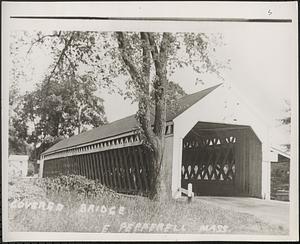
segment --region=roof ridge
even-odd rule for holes
[[[219,83],[219,84],[205,88],[206,89],[200,90],[199,91],[189,94],[188,94],[180,98],[181,99],[186,97],[187,96],[195,95],[195,94],[209,90],[213,90],[222,85],[224,83]]]
[[[189,96],[196,95],[198,93],[206,91],[211,89],[213,90],[217,88],[219,86],[223,84],[224,83],[219,83],[221,84],[218,84],[214,86],[209,87],[199,91],[189,94],[186,95],[178,99],[179,100],[181,100]],[[94,128],[88,131],[92,131],[91,130],[105,126],[111,125],[111,124],[119,121],[130,117],[135,116],[135,114],[130,114],[132,115],[129,115],[125,117],[115,120],[106,124],[104,124],[99,127]],[[84,132],[80,134],[86,133]],[[86,132],[88,132],[87,130]]]
[[[127,118],[131,118],[129,117],[135,116],[135,114],[133,114],[128,116],[112,121],[113,122],[109,122],[100,126],[92,128],[93,129],[88,130],[76,135],[73,136],[76,136],[81,135],[92,131],[98,128],[101,128],[106,127],[114,123],[116,123]],[[69,138],[64,138],[67,139]]]
[[[109,138],[110,137],[117,134],[121,134],[129,131],[130,130],[134,130],[137,122],[138,122],[135,117],[133,121],[133,118],[136,114],[132,114],[117,120],[108,123],[73,136],[64,139],[55,144],[44,152],[42,154],[61,149],[71,147],[77,145],[79,145],[88,141],[91,142],[97,139]],[[172,121],[173,119],[177,117],[189,108],[207,95],[214,90],[219,86],[224,83],[220,83],[220,84],[201,90],[191,94],[188,94],[177,100],[182,103],[182,107],[178,111],[174,113],[170,113],[171,110],[167,110],[166,118],[166,122]],[[82,140],[81,144],[78,140]],[[124,121],[124,123],[121,122]]]
[[[183,106],[185,106],[186,107],[182,107],[180,112],[179,110],[174,117],[173,115],[169,120],[167,117],[167,121],[168,121],[172,120],[177,117],[181,114],[186,110],[202,99],[207,95],[217,88],[218,87],[222,85],[224,83],[221,83],[214,86],[209,87],[205,89],[201,90],[191,94],[189,94],[178,99],[177,103],[179,103],[183,101],[189,99],[187,98],[192,98],[198,96],[196,99],[191,101]],[[203,95],[201,96],[198,95]]]

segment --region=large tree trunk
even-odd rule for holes
[[[158,201],[164,201],[168,200],[169,196],[169,194],[165,174],[164,169],[166,169],[164,166],[163,158],[164,152],[164,140],[157,140],[157,144],[155,145],[151,160],[151,166],[153,174],[151,180],[151,191],[149,197],[151,199]]]
[[[142,63],[142,72],[139,71],[125,49],[130,47],[130,43],[127,38],[126,34],[123,32],[117,32],[118,43],[122,58],[132,79],[136,85],[139,103],[138,117],[146,143],[151,152],[151,160],[150,186],[151,190],[149,196],[152,200],[165,201],[169,197],[164,169],[165,171],[168,167],[163,167],[163,160],[165,140],[166,116],[166,112],[165,91],[167,83],[167,62],[170,49],[170,45],[172,37],[170,33],[163,33],[162,40],[158,49],[153,33],[149,33],[141,32],[140,36],[142,43],[143,62]],[[152,129],[150,111],[151,110],[150,103],[151,101],[149,88],[150,83],[151,56],[153,61],[156,75],[156,77],[153,83],[154,95],[154,108],[155,114],[153,127]]]
[[[155,43],[154,38],[150,32],[149,35],[149,42],[151,46],[151,52],[154,63],[156,75],[156,78],[153,85],[154,89],[155,116],[154,121],[154,132],[155,136],[153,146],[153,158],[152,162],[154,170],[154,174],[153,191],[150,197],[156,200],[161,201],[166,201],[169,197],[168,187],[167,185],[172,183],[167,181],[167,172],[164,172],[168,169],[163,161],[165,142],[166,116],[166,101],[165,99],[167,83],[167,66],[168,54],[170,46],[171,41],[171,37],[170,33],[163,33],[163,36],[159,51]]]

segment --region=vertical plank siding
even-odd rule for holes
[[[250,143],[249,144],[249,149],[250,157],[249,162],[250,160],[249,167],[249,195],[255,197],[261,197],[261,193],[262,169],[262,147],[261,143],[258,139],[253,133],[249,138]]]
[[[149,169],[150,169],[149,165],[150,161],[147,151],[141,144],[140,146],[126,147],[93,153],[46,160],[44,162],[44,168],[43,177],[52,177],[57,176],[60,174],[67,175],[72,174],[85,176],[85,177],[99,181],[100,183],[121,193],[146,195],[149,191],[150,174]]]

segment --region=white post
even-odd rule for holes
[[[192,193],[192,183],[189,183],[188,186],[188,202],[190,203],[192,199],[193,194]]]
[[[268,139],[267,139],[266,143],[263,143],[262,146],[262,199],[269,200],[270,200],[271,186],[271,164],[270,160],[271,158],[270,145]]]
[[[266,200],[270,200],[271,182],[271,162],[269,161],[263,161],[262,164],[262,198]]]
[[[44,158],[42,155],[40,162],[39,173],[39,177],[42,178],[43,176],[43,170],[44,162]]]
[[[181,173],[182,145],[182,138],[175,138],[174,136],[173,141],[173,154],[172,173],[172,194],[173,198],[177,198],[178,196],[177,192],[180,187],[181,189]]]

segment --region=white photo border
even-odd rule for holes
[[[3,241],[109,241],[148,240],[157,241],[161,240],[178,241],[205,241],[210,240],[221,241],[269,241],[298,240],[298,217],[299,200],[298,191],[298,123],[298,56],[298,37],[297,32],[298,24],[297,1],[293,2],[71,2],[36,2],[2,2],[2,75],[1,79],[2,91],[1,100],[2,114],[2,205]],[[192,31],[201,28],[201,31],[226,31],[230,33],[229,24],[233,28],[238,28],[238,22],[230,20],[238,20],[263,19],[272,22],[271,20],[292,20],[285,24],[292,27],[292,34],[291,44],[295,49],[295,54],[290,61],[295,70],[294,75],[292,102],[292,117],[291,168],[290,173],[291,191],[290,200],[291,204],[290,215],[290,234],[286,236],[253,235],[209,234],[155,234],[91,233],[10,232],[8,230],[8,204],[7,200],[8,192],[8,171],[6,162],[8,158],[8,77],[9,67],[6,62],[9,56],[9,34],[11,30],[24,30],[22,29],[38,30],[46,25],[48,29],[59,30],[86,30],[89,25],[89,30],[100,31],[118,30],[123,31],[135,30],[160,31]],[[59,16],[96,17],[93,19],[30,19],[10,18],[13,16]],[[110,16],[110,19],[96,19]],[[270,17],[269,11],[273,12]],[[138,18],[135,20],[127,18]]]

